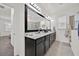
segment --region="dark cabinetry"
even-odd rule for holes
[[[45,43],[44,41],[45,45],[45,54],[47,50],[48,50],[50,46],[50,36],[48,34],[45,38]]]
[[[53,33],[51,34],[37,39],[33,39],[25,37],[25,55],[28,56],[43,56],[47,51],[52,43],[53,41],[54,43],[55,37],[55,33]]]
[[[37,40],[37,42],[38,42],[36,46],[36,55],[39,56],[43,56],[44,54],[44,37]],[[41,40],[41,41],[40,42],[40,40]]]
[[[55,41],[56,37],[55,32],[54,34],[50,34],[50,45]]]
[[[38,38],[40,39],[36,40],[36,54],[37,56],[41,56],[44,55],[44,37],[41,37],[43,38]]]
[[[35,41],[29,38],[26,38],[25,36],[25,55],[28,56],[34,56],[35,54]]]

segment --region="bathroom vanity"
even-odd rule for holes
[[[52,32],[51,31],[47,32],[46,33],[44,32],[39,32],[41,33],[35,32],[33,32],[25,33],[25,55],[28,56],[41,56],[45,55],[45,54],[48,50],[53,42],[55,41],[55,36],[56,38],[55,33],[56,32]]]
[[[25,17],[26,15],[25,20],[25,56],[41,56],[45,55],[48,50],[52,44],[55,40],[56,35],[55,31],[51,30],[51,21],[46,18],[47,17],[42,14],[37,12],[29,6],[25,5]]]

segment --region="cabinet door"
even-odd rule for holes
[[[50,46],[53,42],[54,38],[53,39],[53,34],[50,34]]]
[[[35,47],[34,44],[35,46],[35,41],[31,39],[27,38],[25,40],[25,55],[28,56],[35,56]]]
[[[36,55],[39,56],[43,56],[44,54],[44,38],[42,38],[38,39],[43,41],[39,41],[41,42],[37,44],[36,49]],[[37,42],[38,42],[38,41],[37,40]]]
[[[37,52],[37,56],[43,56],[44,54],[44,43],[43,42],[41,43],[38,45],[37,46],[37,50],[36,48]]]
[[[48,35],[44,38],[46,38],[45,41],[45,53],[46,53],[50,46],[50,36]]]
[[[56,38],[56,31],[53,36],[54,36],[54,42]]]
[[[50,34],[50,44],[51,46],[54,41],[55,41],[56,35],[57,34],[54,33]]]

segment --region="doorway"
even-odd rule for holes
[[[0,56],[13,56],[14,54],[14,49],[12,39],[13,39],[12,36],[12,26],[13,22],[12,24],[13,20],[13,8],[7,6],[3,4],[0,4]]]

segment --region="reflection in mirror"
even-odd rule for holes
[[[42,30],[46,30],[50,29],[50,21],[49,21],[41,16],[40,15],[29,8],[27,8],[27,28],[28,32],[30,30],[37,30],[37,31],[41,29]]]

